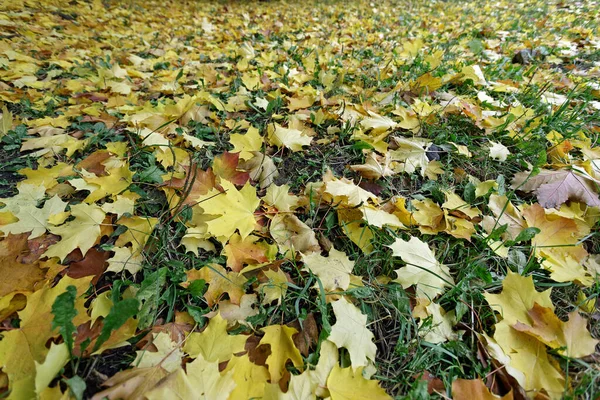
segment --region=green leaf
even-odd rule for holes
[[[80,377],[76,375],[76,376],[73,377],[65,381],[74,397],[78,400],[82,400],[86,388],[86,384],[84,380]]]
[[[201,279],[200,279],[192,281],[188,287],[188,291],[195,297],[201,297],[205,292],[206,288],[206,284],[205,280]]]
[[[533,237],[539,233],[540,233],[540,229],[535,227],[529,227],[522,230],[515,239],[514,241],[517,243],[530,241]]]
[[[103,327],[94,347],[94,352],[98,350],[104,342],[108,340],[112,331],[116,330],[122,326],[126,321],[137,313],[139,308],[139,301],[134,298],[129,298],[114,304],[109,313],[103,322]]]
[[[463,194],[463,196],[464,200],[468,203],[472,203],[475,201],[476,197],[476,186],[472,183],[468,183],[465,187]]]
[[[77,290],[75,286],[70,285],[66,288],[66,292],[63,293],[56,298],[52,306],[52,313],[54,316],[52,323],[52,329],[58,328],[61,335],[71,355],[73,346],[73,336],[76,332],[76,328],[72,321],[78,313],[75,307],[75,303],[77,295]]]
[[[163,292],[163,288],[166,282],[166,278],[167,268],[163,267],[147,276],[141,284],[140,290],[136,293],[136,298],[143,304],[138,315],[140,329],[144,329],[152,324],[154,317],[154,313],[157,309]]]

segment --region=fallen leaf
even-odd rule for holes
[[[353,368],[368,366],[368,360],[374,361],[377,348],[373,342],[374,334],[366,328],[367,318],[359,309],[343,297],[332,303],[333,308],[336,319],[336,323],[332,326],[331,333],[328,339],[335,344],[338,348],[343,347],[348,350]]]

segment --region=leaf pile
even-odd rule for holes
[[[598,393],[600,262],[599,222],[600,147],[596,146],[600,129],[600,40],[593,2],[391,2],[296,2],[26,1],[16,0],[0,5],[0,141],[0,322],[0,391],[10,399],[201,399],[366,399],[452,397],[457,399],[597,397]]]

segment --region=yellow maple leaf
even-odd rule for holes
[[[321,248],[316,238],[315,232],[309,227],[292,214],[282,213],[274,216],[270,224],[270,234],[279,246],[279,251],[289,257],[297,252],[305,253],[314,252],[320,252]]]
[[[586,327],[587,322],[576,310],[569,314],[569,320],[565,323],[557,317],[553,310],[547,307],[543,307],[536,303],[528,312],[529,316],[529,321],[520,321],[513,325],[514,329],[528,334],[536,338],[551,348],[565,348],[559,352],[570,357],[584,357],[594,353],[598,341],[591,336]]]
[[[262,398],[265,391],[265,387],[270,377],[269,371],[262,365],[258,365],[250,361],[248,354],[238,357],[232,357],[228,363],[226,368],[223,372],[233,371],[233,379],[236,385],[229,398],[231,400],[245,400],[255,398]]]
[[[392,249],[393,255],[401,258],[408,265],[395,271],[398,276],[394,281],[400,283],[405,289],[415,284],[418,297],[432,300],[443,292],[444,288],[455,284],[451,276],[450,276],[448,267],[440,263],[436,260],[435,255],[426,243],[415,237],[411,237],[409,241],[405,241],[399,238],[392,244],[388,246]]]
[[[84,256],[97,240],[101,233],[101,225],[105,217],[105,213],[96,204],[89,205],[82,203],[71,207],[71,214],[75,219],[57,227],[53,227],[49,229],[51,233],[61,236],[61,240],[57,243],[49,247],[43,256],[48,257],[59,257],[62,262],[71,251],[79,248]]]
[[[84,178],[87,183],[93,185],[97,185],[97,189],[91,192],[84,201],[90,204],[107,196],[120,193],[128,188],[132,181],[133,173],[126,164],[124,165],[107,171],[108,175],[107,176]]]
[[[327,387],[331,396],[331,400],[387,400],[392,398],[378,385],[378,381],[365,379],[362,374],[362,368],[358,368],[355,372],[352,367],[345,368],[335,365],[332,370],[327,380]]]
[[[255,229],[256,223],[254,216],[254,212],[261,202],[256,195],[256,189],[247,182],[242,189],[238,191],[234,184],[225,180],[220,183],[225,192],[221,192],[216,189],[211,190],[208,194],[201,196],[197,199],[198,205],[206,214],[215,216],[215,218],[206,222],[208,233],[218,239],[222,242],[226,242],[237,230],[242,238],[247,237]]]
[[[340,203],[351,207],[356,206],[362,203],[366,203],[369,199],[374,203],[378,203],[378,198],[374,194],[363,189],[355,184],[351,181],[345,178],[335,179],[325,182],[325,193],[331,195],[335,203]]]
[[[366,327],[367,317],[356,307],[345,299],[345,297],[341,297],[340,299],[332,303],[333,310],[336,317],[336,323],[332,326],[331,333],[328,340],[336,344],[338,348],[343,347],[347,349],[350,355],[351,363],[353,368],[368,366],[368,360],[374,361],[377,348],[373,342],[374,336],[372,332]]]
[[[250,126],[245,134],[231,134],[229,141],[235,148],[231,151],[235,153],[239,152],[240,159],[247,160],[251,159],[253,156],[253,152],[258,152],[261,150],[263,143],[263,138],[255,127]]]
[[[243,352],[246,341],[248,337],[244,335],[229,335],[227,332],[227,321],[223,319],[219,312],[211,318],[205,330],[200,333],[194,332],[189,335],[185,343],[183,350],[193,358],[200,357],[209,362],[221,362],[229,360],[236,353]]]
[[[495,325],[494,338],[505,354],[509,357],[507,370],[519,383],[526,391],[537,392],[544,390],[548,393],[551,399],[560,399],[565,388],[564,379],[556,362],[547,353],[545,345],[535,338],[524,333],[518,331],[509,326],[507,321],[504,320]],[[514,373],[512,369],[519,371]]]
[[[290,195],[289,192],[290,187],[287,185],[278,186],[276,185],[272,185],[267,188],[266,195],[262,198],[265,203],[276,207],[278,211],[283,212],[289,212],[298,207],[300,198],[294,195]]]
[[[186,365],[187,374],[181,367],[161,381],[151,390],[145,393],[145,397],[149,400],[160,400],[174,398],[184,400],[207,399],[205,400],[218,399],[227,399],[229,395],[233,390],[236,385],[232,372],[220,373],[218,362],[210,362],[205,360],[200,356],[192,362]]]
[[[0,231],[6,235],[10,233],[15,234],[30,232],[29,239],[33,239],[40,236],[45,233],[47,229],[52,228],[54,224],[50,222],[50,218],[58,214],[62,214],[67,204],[61,200],[58,196],[54,196],[46,201],[41,209],[30,205],[18,206],[13,209],[12,213],[18,220],[12,223],[5,225],[0,225]]]
[[[274,124],[268,126],[267,133],[267,137],[271,145],[288,148],[293,151],[301,151],[303,146],[310,145],[312,141],[312,137],[304,135],[302,131],[295,129],[284,128],[278,124]]]
[[[281,304],[281,299],[284,298],[286,293],[289,282],[285,273],[280,268],[275,271],[268,269],[263,272],[268,281],[259,285],[258,290],[264,295],[262,304],[269,304],[277,299],[277,304]]]
[[[18,171],[18,173],[27,177],[27,178],[21,185],[25,183],[33,185],[43,185],[46,189],[50,189],[58,184],[57,179],[59,177],[65,177],[73,174],[73,166],[61,162],[50,168],[36,168],[38,169],[25,168]]]
[[[326,292],[333,292],[337,290],[344,291],[349,287],[350,281],[350,275],[354,267],[354,262],[349,259],[345,253],[332,247],[327,257],[323,257],[318,253],[302,254],[302,259],[305,268],[317,276],[321,281],[323,288]],[[316,288],[320,287],[317,283]]]
[[[239,305],[244,291],[244,286],[247,280],[242,274],[235,272],[228,272],[221,265],[215,264],[210,264],[198,270],[194,269],[186,272],[187,277],[187,281],[182,283],[181,286],[186,287],[195,280],[202,279],[210,286],[204,295],[208,304],[211,306],[215,304],[223,293],[227,293],[232,303]]]
[[[52,287],[48,284],[27,297],[27,305],[23,310],[18,312],[20,327],[2,333],[2,340],[0,340],[0,366],[2,370],[8,377],[12,398],[35,398],[36,363],[43,363],[48,352],[46,344],[49,339],[58,335],[58,331],[52,329],[53,316],[51,312],[53,303],[59,295],[65,292],[67,287],[71,285],[76,287],[78,296],[75,306],[78,312],[73,321],[76,326],[90,319],[84,308],[85,299],[81,295],[88,289],[91,276],[75,280],[65,275],[56,286]]]
[[[278,383],[286,370],[286,365],[289,359],[296,368],[302,369],[304,363],[301,355],[299,351],[296,347],[293,341],[292,336],[297,333],[297,329],[282,325],[272,325],[261,329],[265,334],[258,344],[266,344],[270,345],[271,352],[266,361],[271,379],[271,383]]]
[[[115,243],[115,246],[122,247],[130,243],[132,244],[131,253],[133,257],[140,255],[150,236],[155,227],[158,222],[158,218],[148,217],[135,216],[131,217],[121,217],[117,222],[117,224],[125,226],[129,229],[119,236]]]
[[[535,290],[532,277],[524,277],[509,270],[502,284],[503,288],[500,294],[483,293],[485,298],[492,308],[500,313],[507,324],[513,325],[520,321],[528,321],[528,311],[533,308],[535,303],[543,307],[547,307],[554,311],[554,307],[550,298],[550,289],[540,293]]]
[[[479,400],[513,400],[512,389],[509,393],[502,397],[494,395],[486,386],[484,382],[480,379],[467,380],[465,379],[456,379],[452,384],[452,398],[455,400],[470,400],[474,399]]]

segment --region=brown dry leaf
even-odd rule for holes
[[[110,256],[110,252],[103,251],[99,251],[93,248],[87,252],[85,257],[76,262],[71,263],[67,271],[67,275],[72,278],[76,279],[88,276],[92,276],[93,277],[91,282],[94,286],[107,268],[107,260]]]
[[[0,273],[2,277],[0,281],[0,297],[4,296],[11,292],[22,291],[30,292],[34,290],[37,284],[45,279],[45,271],[41,269],[36,259],[22,264],[19,259],[28,254],[27,239],[28,234],[24,234],[14,235],[10,234],[0,242]]]
[[[306,357],[309,355],[309,351],[312,346],[318,342],[318,338],[319,330],[315,319],[313,313],[309,313],[305,319],[301,323],[300,320],[295,320],[287,325],[297,330],[299,332],[293,338],[295,344],[299,351]]]
[[[461,379],[457,379],[452,384],[452,395],[454,400],[513,400],[512,391],[503,396],[499,396],[492,393],[490,391],[482,380],[478,379],[471,380]]]
[[[186,174],[184,178],[172,178],[162,184],[165,187],[180,190],[182,193],[182,204],[192,206],[196,204],[198,197],[205,195],[216,186],[216,176],[210,168],[205,171],[200,169],[198,165],[194,164],[188,167],[184,167]]]

